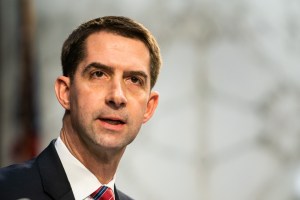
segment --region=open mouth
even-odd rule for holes
[[[125,124],[125,122],[121,120],[117,120],[111,119],[101,118],[100,120],[104,122],[112,125],[116,125]]]

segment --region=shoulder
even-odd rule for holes
[[[47,147],[37,158],[27,161],[23,163],[11,165],[0,169],[0,199],[17,199],[25,197],[30,197],[30,199],[45,199],[44,191],[43,178],[47,177],[52,176],[51,171],[54,171],[50,168],[55,168],[57,171],[57,165],[52,166],[51,159],[52,150],[47,150]],[[46,165],[46,167],[40,166],[42,165]]]
[[[50,144],[42,153],[35,158],[31,160],[22,163],[16,164],[11,165],[0,169],[0,188],[2,188],[1,186],[11,184],[20,184],[30,179],[29,183],[33,182],[33,180],[38,179],[40,179],[40,172],[39,174],[40,169],[40,165],[39,163],[41,159],[43,160],[47,160],[44,164],[48,165],[50,161],[48,161],[53,153],[52,152],[51,146],[55,146]]]
[[[1,187],[3,183],[15,182],[15,179],[24,179],[32,177],[37,171],[35,164],[35,160],[31,160],[20,164],[14,164],[0,169],[0,185]]]
[[[0,169],[0,195],[1,197],[5,197],[10,194],[13,194],[18,193],[18,189],[19,191],[22,187],[22,190],[29,190],[38,189],[38,186],[41,185],[39,175],[39,173],[35,163],[35,160],[31,160],[24,163],[11,165]]]

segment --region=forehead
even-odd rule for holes
[[[125,37],[117,34],[103,31],[94,33],[87,37],[85,47],[86,51],[86,55],[84,60],[87,62],[96,62],[98,61],[109,66],[115,67],[119,66],[130,66],[134,67],[145,68],[145,70],[150,71],[150,55],[149,50],[145,44],[141,41],[137,39]]]

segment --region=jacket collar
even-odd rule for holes
[[[37,158],[37,164],[41,179],[44,190],[51,198],[59,200],[73,200],[75,199],[69,182],[67,176],[65,172],[62,164],[56,151],[54,144],[55,144],[55,140],[52,141],[48,146]],[[114,185],[115,200],[121,200],[120,195],[118,189]]]
[[[44,188],[45,193],[46,193],[54,199],[63,200],[74,200],[74,196],[69,182],[67,178],[67,177],[54,146],[55,140],[53,140],[47,148],[39,155],[37,159],[37,163],[39,171],[41,178],[42,184]]]

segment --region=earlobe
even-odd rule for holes
[[[145,114],[144,113],[144,118],[143,123],[146,123],[153,115],[157,107],[159,100],[159,96],[158,92],[154,91],[152,91],[150,95],[150,97],[147,104],[147,108]]]
[[[65,76],[60,76],[56,79],[55,86],[55,90],[56,96],[60,104],[67,110],[71,109],[70,108],[70,100],[69,102],[70,96],[69,92],[70,88],[70,78]]]

